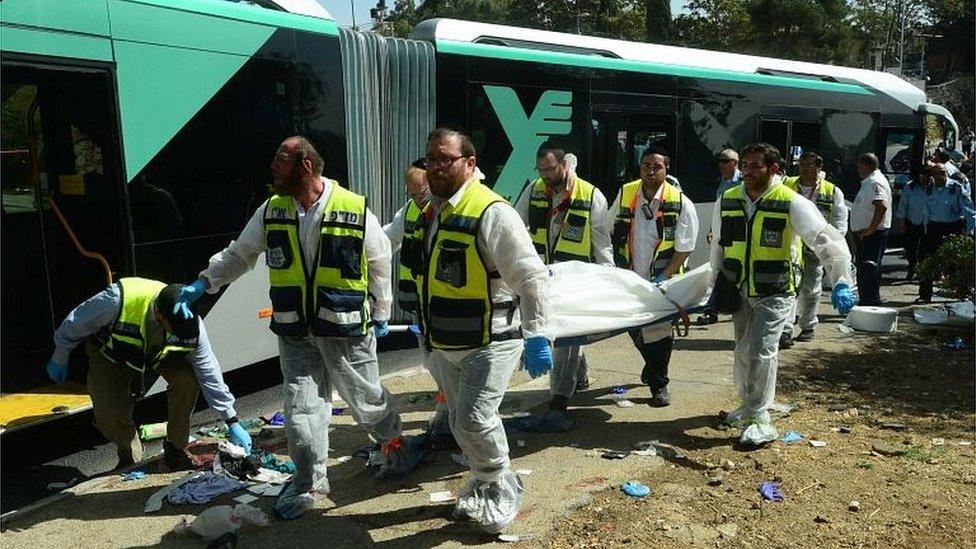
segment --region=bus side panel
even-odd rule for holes
[[[185,282],[196,278],[211,256],[231,243],[271,193],[270,162],[281,141],[290,135],[305,134],[323,154],[326,175],[344,181],[347,173],[341,66],[338,38],[278,28],[268,39],[173,136],[128,185],[138,275],[162,280]],[[211,341],[225,371],[277,356],[276,339],[267,326],[266,310],[270,305],[263,255],[257,258],[257,267],[237,280],[217,299],[208,296],[201,304]]]

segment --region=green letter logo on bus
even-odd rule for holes
[[[484,85],[484,89],[513,149],[500,175],[493,188],[495,192],[505,197],[516,197],[528,181],[534,181],[537,177],[535,170],[535,154],[538,149],[550,136],[571,134],[572,98],[572,91],[548,90],[543,93],[530,116],[526,114],[515,91],[508,87]]]

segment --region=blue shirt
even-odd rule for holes
[[[943,223],[954,223],[965,218],[967,232],[972,232],[976,223],[976,210],[970,196],[964,192],[962,186],[954,182],[948,182],[943,186],[933,185],[932,192],[928,197],[928,221]]]
[[[54,335],[55,350],[52,359],[62,364],[68,364],[70,352],[79,344],[91,336],[101,331],[110,329],[121,309],[121,298],[118,285],[113,283],[105,290],[85,301],[68,314]],[[237,415],[234,407],[235,399],[223,379],[220,366],[212,350],[203,322],[199,321],[198,345],[195,350],[187,356],[188,361],[195,373],[204,397],[212,409],[225,420]],[[163,329],[151,317],[149,329]]]
[[[739,169],[737,168],[734,173],[732,179],[726,180],[720,178],[716,194],[716,200],[720,199],[725,192],[742,181],[742,175]]]
[[[925,187],[919,184],[912,183],[903,187],[895,213],[895,217],[904,219],[915,225],[924,225],[927,221],[928,213],[928,205],[929,195]]]

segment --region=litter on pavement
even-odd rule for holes
[[[763,498],[768,501],[781,502],[785,499],[780,489],[781,485],[779,482],[769,481],[764,481],[759,486],[759,491]]]
[[[77,482],[78,478],[73,476],[70,480],[63,482],[52,482],[47,485],[48,491],[61,490],[68,488],[72,486]]]
[[[122,475],[123,481],[132,481],[144,479],[146,477],[146,473],[142,471],[133,471]]]
[[[245,522],[251,524],[259,526],[266,526],[269,522],[267,515],[259,509],[245,504],[239,504],[233,508],[226,505],[215,506],[207,509],[191,520],[190,516],[182,516],[179,522],[174,526],[173,531],[179,534],[193,532],[208,541],[213,540],[228,533],[237,532]]]
[[[261,467],[256,474],[248,475],[248,479],[252,481],[273,484],[282,484],[286,482],[291,478],[291,474],[285,473]]]
[[[621,485],[621,490],[627,495],[631,497],[639,498],[647,496],[650,492],[650,488],[646,485],[637,481],[627,481]]]
[[[151,513],[161,510],[163,499],[173,490],[179,487],[193,479],[198,477],[204,474],[204,472],[193,472],[184,477],[173,482],[169,485],[162,488],[149,497],[144,509],[144,513]]]
[[[452,501],[455,499],[453,495],[450,491],[440,491],[436,492],[429,493],[429,499],[431,503],[440,503]]]
[[[172,489],[167,496],[167,500],[173,504],[201,504],[206,503],[220,495],[242,489],[248,486],[244,482],[206,470],[200,475]]]
[[[781,442],[789,444],[795,442],[802,440],[804,438],[803,435],[795,431],[789,431],[780,438]]]
[[[162,422],[160,423],[148,424],[140,426],[139,433],[141,440],[146,441],[154,440],[166,437],[167,433],[167,422]]]

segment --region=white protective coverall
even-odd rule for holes
[[[425,362],[445,393],[454,437],[466,456],[472,473],[469,483],[460,491],[455,511],[456,517],[474,519],[488,532],[499,532],[513,521],[521,504],[523,489],[520,481],[509,466],[509,450],[506,435],[498,409],[523,348],[523,340],[495,341],[476,349],[454,351],[425,348]],[[538,256],[522,221],[514,209],[508,203],[497,203],[488,207],[482,215],[477,236],[477,244],[488,271],[498,269],[501,278],[490,278],[490,297],[493,302],[506,302],[518,297],[519,307],[511,314],[495,314],[492,319],[492,333],[507,333],[520,325],[524,338],[547,337],[548,293],[548,271]],[[468,185],[476,183],[474,176],[446,201],[456,206]],[[440,218],[435,215],[425,243],[428,253]]]
[[[800,286],[791,312],[784,327],[784,333],[793,336],[794,318],[799,314],[799,330],[814,330],[818,324],[817,311],[822,296],[823,288],[822,282],[823,274],[823,268],[816,256],[805,245],[802,252],[803,264]],[[843,193],[839,187],[835,186],[831,218],[827,220],[830,225],[837,229],[841,235],[846,235],[848,212]],[[800,180],[798,187],[799,193],[809,199],[816,196],[817,187],[805,187]],[[818,185],[824,176],[822,171]]]
[[[559,346],[553,350],[553,366],[550,372],[550,394],[570,398],[574,395],[579,376],[585,376],[587,371],[585,354],[583,346]],[[590,219],[592,256],[596,264],[614,266],[610,236],[612,230],[613,220],[608,211],[607,201],[599,188],[595,188],[592,200]],[[568,208],[563,208],[551,217],[548,232],[549,246],[553,249],[558,238]],[[529,208],[532,191],[531,183],[523,189],[515,207],[524,224],[528,226]],[[565,159],[569,173],[568,177],[571,182],[577,177],[575,170],[577,161],[575,155],[566,154]],[[550,208],[562,203],[570,191],[568,186],[550,198]]]
[[[329,338],[310,335],[298,337],[278,336],[281,367],[285,392],[284,411],[290,456],[297,466],[291,485],[282,492],[275,507],[287,518],[293,518],[312,506],[314,500],[330,492],[326,469],[329,445],[328,434],[331,417],[331,390],[333,386],[348,404],[353,417],[376,440],[387,441],[401,435],[401,421],[392,395],[380,384],[374,334],[371,329],[365,337]],[[211,258],[209,266],[199,275],[209,282],[209,292],[214,293],[253,268],[257,259],[266,249],[264,222],[265,201],[250,219],[237,240]],[[389,242],[374,214],[367,209],[365,239],[365,251],[368,263],[368,287],[371,300],[371,318],[376,321],[389,319],[392,301],[391,282],[391,256]],[[306,259],[303,264],[313,266],[319,244],[322,215],[336,182],[323,177],[324,189],[318,200],[307,211],[297,202],[301,252]]]
[[[748,297],[748,284],[743,284],[741,307],[732,315],[735,341],[734,360],[734,383],[742,405],[729,415],[729,422],[740,427],[743,421],[750,421],[739,437],[743,444],[758,444],[774,440],[778,434],[771,422],[768,409],[775,399],[779,339],[788,315],[792,314],[794,295],[780,294],[758,298]],[[844,238],[836,229],[828,224],[814,204],[799,195],[790,203],[789,214],[794,231],[820,261],[832,286],[843,282],[853,287],[850,269],[851,256]],[[710,252],[713,281],[720,271],[725,252],[721,244],[721,197],[714,205],[712,224],[713,237]],[[750,220],[756,211],[755,203],[747,199],[745,203],[745,213]],[[791,243],[793,257],[802,252],[794,238]],[[769,187],[780,183],[777,178]]]

